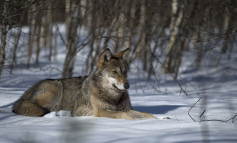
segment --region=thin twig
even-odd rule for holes
[[[199,117],[201,118],[204,114],[206,111],[205,109],[200,115]]]
[[[190,112],[195,105],[201,100],[201,96],[190,108],[188,112],[189,117],[195,122],[197,121],[191,116]]]
[[[66,47],[66,43],[62,34],[59,29],[58,25],[56,23],[56,29],[58,32],[61,40],[64,46]]]
[[[188,94],[182,86],[180,82],[171,74],[169,74],[178,85],[183,93],[187,96],[188,96]],[[159,63],[162,65],[163,65],[161,61],[154,55],[154,53],[151,54],[158,62]]]
[[[232,117],[226,120],[216,119],[200,120],[202,121],[199,122],[207,121],[211,121],[224,122],[229,122],[231,119],[233,124],[237,116],[237,114],[235,115]]]
[[[187,96],[188,96],[188,94],[185,90],[180,83],[175,77],[173,74],[169,74],[178,85],[183,93]]]

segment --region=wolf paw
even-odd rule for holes
[[[148,118],[155,119],[158,118],[149,113],[141,113],[143,114],[143,118]]]
[[[158,119],[172,119],[169,117],[158,117]]]
[[[60,111],[56,111],[52,112],[49,113],[44,115],[43,117],[47,118],[60,117],[71,117],[71,111],[61,110]]]
[[[49,113],[44,115],[43,117],[46,118],[51,118],[56,117],[56,112],[51,112]]]
[[[61,110],[57,112],[56,111],[56,116],[62,116],[67,117],[71,117],[71,111]]]

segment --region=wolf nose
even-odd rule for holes
[[[125,89],[129,89],[130,85],[127,83],[125,83],[124,86]]]

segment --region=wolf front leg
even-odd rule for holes
[[[132,117],[137,119],[142,118],[151,118],[156,119],[156,117],[149,113],[141,112],[133,110],[129,110],[131,111],[128,111],[129,116],[133,116]]]
[[[94,112],[94,116],[97,117],[105,117],[119,119],[123,119],[132,120],[136,119],[136,118],[132,116],[127,112],[118,111],[106,110],[102,110]]]
[[[137,112],[139,111],[131,110],[127,112],[119,111],[106,110],[108,111],[105,110],[101,110],[103,111],[98,111],[93,114],[97,117],[106,117],[118,119],[123,119],[132,120],[146,118],[154,118],[152,119],[156,118],[156,117],[149,113]]]

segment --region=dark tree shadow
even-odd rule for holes
[[[171,111],[184,106],[180,105],[162,105],[160,106],[133,106],[133,109],[137,111],[150,113],[155,114],[164,114],[168,112],[169,111]]]

